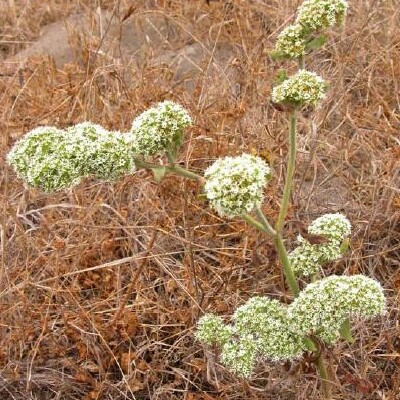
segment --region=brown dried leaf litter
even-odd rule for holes
[[[157,101],[172,99],[188,107],[196,123],[188,133],[181,160],[200,172],[216,157],[249,151],[260,154],[274,164],[275,178],[266,194],[265,211],[272,219],[276,216],[286,151],[286,119],[270,106],[268,99],[275,72],[281,67],[267,57],[277,33],[296,10],[277,1],[154,1],[143,4],[120,1],[97,2],[29,1],[6,2],[1,19],[2,64],[0,73],[1,157],[1,253],[0,398],[5,399],[183,399],[191,400],[233,399],[320,399],[315,373],[307,361],[283,365],[261,364],[250,382],[235,379],[219,363],[213,349],[205,349],[192,338],[196,321],[206,310],[228,315],[253,294],[268,294],[283,301],[289,300],[271,243],[239,220],[222,220],[207,207],[196,184],[171,177],[157,185],[144,170],[113,184],[88,180],[73,191],[47,196],[34,190],[27,190],[4,163],[4,156],[18,137],[38,125],[49,124],[64,127],[87,119],[115,130],[128,130],[133,117]],[[343,261],[330,266],[326,273],[364,273],[381,281],[387,290],[389,313],[381,320],[356,325],[356,344],[342,344],[328,353],[337,374],[336,397],[342,399],[397,399],[400,376],[400,335],[398,323],[400,275],[399,238],[400,45],[399,10],[395,2],[354,1],[344,32],[332,32],[330,44],[309,61],[309,67],[329,79],[331,86],[325,106],[301,120],[297,180],[287,228],[289,245],[297,237],[297,219],[307,222],[323,212],[344,211],[355,225],[351,248]]]

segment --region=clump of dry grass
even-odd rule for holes
[[[119,21],[139,15],[165,17],[177,27],[178,34],[165,41],[173,52],[195,43],[207,49],[207,56],[197,66],[194,84],[188,92],[185,75],[179,80],[173,68],[153,61],[161,55],[149,50],[142,51],[140,63],[95,53],[100,45],[93,36],[73,43],[85,65],[68,65],[60,70],[46,57],[34,59],[20,68],[7,63],[0,77],[1,153],[1,201],[0,224],[1,258],[0,393],[2,399],[244,399],[320,399],[315,373],[307,360],[281,366],[262,364],[251,382],[238,380],[224,369],[212,355],[192,339],[197,318],[206,311],[228,314],[253,294],[268,294],[282,300],[288,300],[272,246],[240,221],[220,219],[207,208],[195,183],[171,177],[157,185],[145,170],[111,184],[88,181],[71,191],[48,196],[25,188],[5,164],[4,156],[18,136],[42,123],[61,127],[88,119],[110,128],[127,130],[134,116],[156,101],[172,98],[190,108],[196,126],[189,132],[181,159],[200,171],[218,156],[246,151],[258,152],[272,163],[276,177],[266,195],[265,212],[273,218],[277,211],[277,195],[281,189],[286,149],[286,118],[271,107],[268,98],[278,66],[267,57],[276,35],[296,9],[285,2],[193,1],[157,1],[131,8],[129,2],[101,2]],[[289,241],[296,235],[296,220],[309,221],[322,212],[344,211],[355,226],[350,251],[343,262],[330,266],[329,273],[364,273],[381,281],[387,290],[390,310],[383,320],[357,326],[355,345],[342,344],[328,354],[337,376],[336,398],[394,399],[398,396],[400,332],[397,326],[400,252],[399,141],[400,104],[398,83],[400,79],[399,11],[395,1],[380,2],[352,0],[352,9],[344,32],[335,36],[332,45],[320,51],[309,67],[332,80],[329,95],[324,107],[302,122],[297,183],[287,229]],[[60,19],[73,10],[94,12],[99,3],[73,1],[29,2],[10,1],[3,14],[2,43],[6,56],[12,56],[22,45],[3,43],[6,39],[30,41],[37,38],[39,25]],[[225,64],[218,64],[216,52],[225,46],[235,49]]]

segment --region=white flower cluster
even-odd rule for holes
[[[315,274],[324,264],[335,261],[341,257],[340,246],[331,243],[321,244],[311,244],[303,238],[299,236],[299,246],[289,253],[289,259],[294,273],[299,276],[309,276]]]
[[[298,236],[299,246],[289,253],[289,258],[293,271],[298,275],[308,276],[317,272],[325,264],[339,259],[342,255],[341,244],[351,234],[351,225],[347,217],[339,213],[334,214],[326,214],[318,218],[311,223],[308,228],[308,234],[320,235],[326,238],[326,243],[314,244],[309,243],[305,238]]]
[[[308,285],[292,303],[288,306],[288,312],[292,328],[299,332],[300,335],[314,335],[328,343],[334,343],[340,336],[340,330],[345,321],[353,316],[358,316],[366,318],[371,318],[383,314],[385,310],[385,299],[383,289],[379,282],[362,275],[348,276],[336,276],[334,275],[329,277]]]
[[[296,20],[296,23],[301,25],[307,29],[313,31],[324,29],[337,25],[343,22],[348,8],[348,2],[345,0],[305,0],[303,4],[300,6],[298,16]]]
[[[265,297],[254,297],[237,309],[233,317],[234,324],[230,326],[223,326],[222,320],[214,316],[206,315],[199,321],[197,338],[208,344],[218,343],[222,346],[221,360],[230,370],[243,377],[249,377],[258,359],[269,359],[273,361],[283,361],[300,357],[304,350],[303,338],[290,329],[288,316],[287,307],[276,300]]]
[[[236,157],[225,157],[214,162],[204,173],[205,180],[205,184],[204,188],[206,196],[212,206],[221,216],[225,216],[229,218],[241,215],[245,212],[250,212],[256,207],[261,205],[263,198],[263,190],[271,176],[271,170],[265,161],[258,157],[248,154],[244,154]]]
[[[86,122],[63,130],[52,127],[39,127],[28,133],[14,145],[7,157],[9,164],[14,167],[19,177],[23,179],[30,185],[48,192],[60,190],[77,185],[85,177],[90,175],[105,180],[112,180],[135,170],[133,155],[134,149],[128,135],[124,135],[118,132],[109,132],[98,125]]]
[[[240,337],[239,341],[228,341],[223,345],[221,353],[221,361],[226,367],[239,376],[245,378],[250,376],[257,360],[256,358],[257,354],[257,347],[252,335],[251,335]]]
[[[16,143],[8,154],[7,159],[9,163],[15,170],[18,176],[24,180],[31,186],[37,187],[47,192],[57,191],[78,184],[81,179],[81,170],[79,165],[75,161],[75,154],[70,151],[68,137],[65,132],[54,127],[44,126],[32,130]]]
[[[287,58],[299,58],[307,53],[307,43],[311,41],[317,32],[343,22],[348,8],[348,4],[346,0],[305,0],[303,4],[299,7],[298,14],[294,24],[289,26],[282,31],[278,36],[275,50],[281,55]]]
[[[299,24],[295,24],[287,27],[278,35],[275,49],[284,56],[288,58],[298,58],[302,56],[306,53],[306,43],[307,35],[304,28]]]
[[[144,156],[150,156],[170,151],[174,151],[182,144],[184,129],[191,125],[192,121],[190,116],[187,111],[181,106],[171,101],[165,101],[141,113],[133,122],[131,131],[133,139],[133,145],[138,154]]]
[[[268,359],[274,361],[283,361],[298,358],[308,349],[306,338],[310,336],[314,336],[330,344],[334,343],[340,337],[342,328],[347,320],[353,317],[371,318],[385,313],[386,304],[383,289],[379,282],[362,275],[353,276],[331,276],[306,286],[288,307],[276,300],[265,297],[254,297],[250,299],[234,313],[232,325],[225,325],[222,318],[209,314],[202,317],[199,321],[196,335],[197,339],[207,344],[218,344],[221,348],[221,360],[225,366],[240,376],[248,377],[259,359]]]
[[[256,345],[260,356],[276,361],[280,361],[299,357],[303,351],[303,342],[300,336],[294,334],[290,328],[288,321],[287,307],[278,301],[267,297],[253,297],[235,311],[233,317],[234,325],[233,330],[234,334],[247,337],[251,336],[253,341]]]
[[[85,176],[90,175],[103,180],[115,180],[126,174],[135,171],[134,156],[135,150],[132,141],[131,135],[118,132],[110,132],[98,125],[88,122],[84,122],[71,127],[67,129],[71,143],[74,148],[78,162],[82,167],[82,174]]]
[[[351,224],[347,217],[340,213],[329,213],[322,216],[316,219],[312,222],[308,228],[308,233],[316,235],[321,235],[325,236],[331,240],[339,241],[340,242],[346,237],[350,235],[351,231]]]
[[[325,95],[326,83],[324,80],[315,73],[304,70],[299,70],[299,72],[287,79],[279,85],[273,88],[272,95],[272,101],[276,103],[284,103],[292,105],[310,105],[315,106],[319,101],[323,99]]]

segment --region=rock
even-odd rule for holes
[[[41,36],[36,42],[7,61],[23,63],[33,56],[49,55],[53,58],[56,66],[61,69],[67,64],[79,64],[85,67],[88,59],[85,55],[90,48],[89,56],[95,55],[107,57],[123,65],[134,65],[140,68],[144,65],[151,67],[168,67],[172,72],[172,79],[177,84],[182,84],[184,89],[190,92],[194,91],[199,78],[202,77],[203,83],[217,75],[230,84],[233,69],[228,67],[237,54],[237,50],[232,44],[216,43],[187,43],[186,32],[171,19],[164,16],[149,12],[133,14],[121,23],[116,16],[109,12],[99,11],[92,14],[73,14],[63,21],[54,22],[44,27]]]

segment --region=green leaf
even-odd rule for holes
[[[167,172],[167,168],[164,166],[158,166],[160,167],[156,167],[152,168],[152,173],[153,171],[154,178],[156,182],[160,182],[165,176]]]
[[[339,332],[342,339],[343,339],[349,343],[354,343],[355,340],[354,339],[351,333],[351,327],[350,320],[348,319],[346,319],[342,325]]]
[[[305,46],[306,50],[315,50],[319,49],[324,46],[327,41],[327,37],[325,36],[319,36],[314,38],[305,44],[307,45]]]
[[[274,80],[276,84],[280,84],[284,82],[284,81],[288,79],[287,71],[285,70],[279,70]]]

